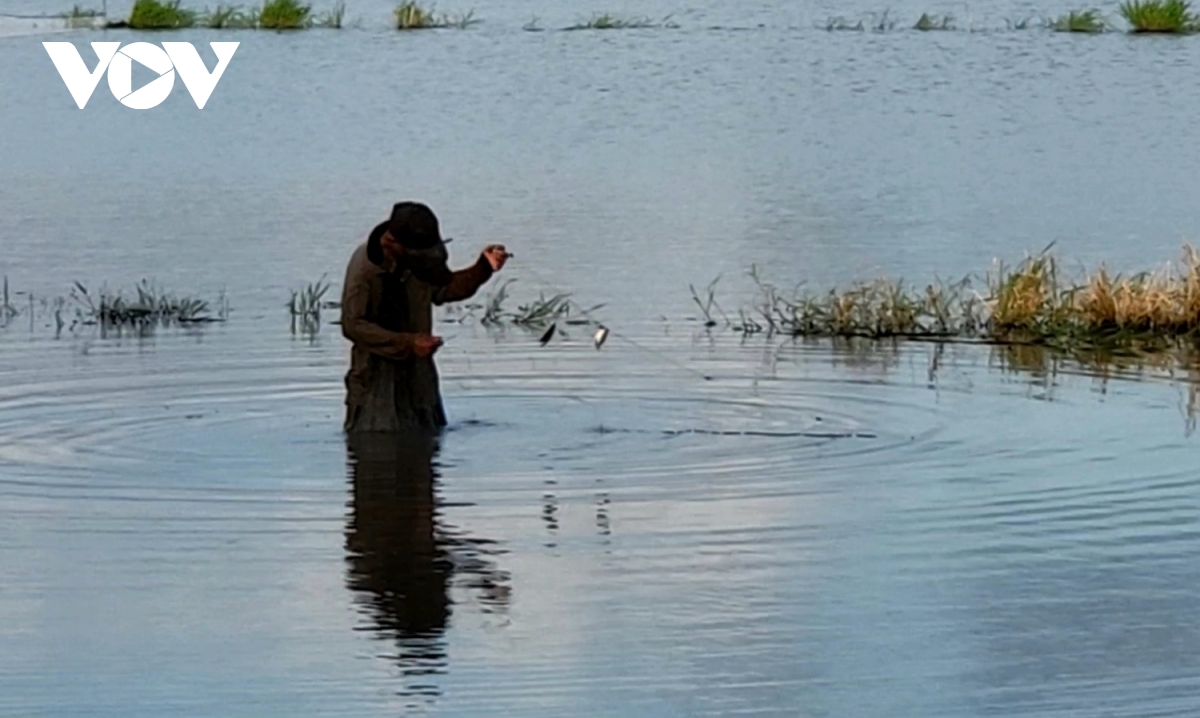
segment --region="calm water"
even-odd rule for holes
[[[529,0],[475,8],[485,22],[468,32],[387,33],[388,3],[351,4],[360,29],[296,34],[185,32],[174,39],[243,42],[204,112],[179,88],[155,111],[127,111],[102,87],[80,112],[27,25],[0,23],[0,265],[17,303],[67,294],[72,282],[126,288],[142,278],[214,300],[223,290],[233,308],[227,324],[138,338],[55,332],[23,313],[0,333],[0,716],[462,715],[1191,716],[1200,711],[1199,494],[1191,420],[1195,370],[1083,365],[1044,354],[913,344],[875,346],[767,341],[699,330],[687,287],[718,277],[727,310],[748,301],[751,264],[779,283],[829,284],[884,272],[917,280],[981,270],[1056,240],[1062,256],[1138,270],[1172,258],[1200,223],[1195,75],[1200,41],[1003,31],[1005,20],[1067,9],[1007,3],[969,16],[986,33],[823,33],[813,23],[883,9],[865,4],[644,5],[629,13],[673,17],[680,29],[610,33],[521,32],[532,15],[555,28],[608,7],[563,8]],[[579,331],[542,348],[530,334],[446,323],[441,363],[452,427],[437,445],[348,445],[339,430],[346,345],[329,325],[312,340],[291,336],[284,306],[290,291],[327,273],[337,285],[349,252],[397,198],[423,198],[441,214],[458,265],[492,239],[512,246],[516,300],[567,289],[616,330],[601,352]],[[927,9],[969,20],[966,8],[905,5],[892,9],[902,26]],[[146,38],[116,31],[71,33],[73,42]],[[42,0],[0,1],[0,13],[44,12]]]

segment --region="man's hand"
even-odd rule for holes
[[[506,249],[503,245],[495,244],[497,245],[488,245],[483,251],[483,256],[488,262],[494,272],[499,271],[504,265],[510,256]]]
[[[437,336],[422,334],[414,338],[412,349],[414,355],[421,358],[427,358],[433,355],[443,343],[443,339]]]

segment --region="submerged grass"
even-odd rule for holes
[[[717,326],[718,323],[715,318],[714,311],[722,316],[726,325],[730,324],[729,320],[716,300],[716,287],[720,279],[718,275],[706,288],[702,295],[694,285],[688,284],[691,292],[693,301],[698,307],[703,315],[705,326],[709,328]]]
[[[517,280],[509,279],[499,285],[495,291],[487,295],[483,302],[464,306],[465,315],[457,321],[461,321],[478,313],[479,323],[488,327],[497,327],[509,325],[540,331],[559,322],[568,325],[588,325],[597,323],[591,315],[605,305],[600,304],[586,309],[574,302],[569,293],[558,293],[548,296],[541,292],[537,298],[517,306],[516,310],[509,310],[506,306],[511,298],[510,287]]]
[[[744,333],[782,333],[796,336],[962,338],[1008,343],[1029,343],[1068,348],[1127,347],[1152,350],[1200,340],[1200,253],[1187,245],[1180,262],[1154,271],[1129,276],[1113,275],[1104,266],[1076,281],[1065,280],[1048,248],[1012,267],[999,263],[984,280],[985,294],[976,290],[970,277],[954,283],[936,282],[921,288],[908,286],[904,282],[880,279],[825,293],[784,292],[760,277],[755,268],[751,274],[759,286],[759,297],[749,309],[741,310],[742,321],[735,327]]]
[[[1098,10],[1092,9],[1083,11],[1073,11],[1061,16],[1051,24],[1052,29],[1058,32],[1085,33],[1104,33],[1108,28]]]
[[[668,16],[660,22],[656,22],[646,16],[626,17],[616,15],[609,13],[598,13],[585,20],[563,29],[568,31],[587,30],[640,29],[670,27],[675,27]]]
[[[63,18],[67,27],[71,29],[90,28],[95,27],[98,19],[104,14],[101,11],[90,8],[85,8],[77,4],[69,11],[63,13],[61,17]]]
[[[298,333],[312,335],[318,333],[321,323],[321,309],[330,304],[322,302],[331,285],[323,274],[316,282],[308,284],[300,290],[292,291],[290,300],[287,306],[291,319],[291,330],[293,334]]]
[[[332,29],[342,29],[345,13],[345,2],[338,2],[331,10],[313,18],[309,21],[311,26]]]
[[[197,16],[195,12],[187,9],[181,8],[179,0],[172,2],[161,2],[157,0],[137,0],[132,9],[127,23],[128,27],[135,29],[179,29],[192,27],[195,23]]]
[[[851,20],[842,16],[830,17],[823,26],[817,26],[827,31],[855,31],[860,32],[869,30],[877,33],[893,31],[897,24],[890,16],[888,11],[879,14],[871,13],[868,19]]]
[[[851,21],[841,16],[829,18],[822,28],[827,31],[863,31],[866,29],[864,20]]]
[[[62,17],[69,19],[88,19],[97,17],[101,15],[101,11],[90,8],[84,8],[76,3],[70,11],[63,13]]]
[[[44,296],[35,298],[33,292],[15,292],[28,302],[22,311],[13,306],[7,275],[0,284],[0,328],[6,327],[20,314],[27,316],[31,332],[40,323],[55,327],[56,338],[65,330],[73,332],[82,327],[98,327],[103,337],[109,330],[123,335],[127,330],[140,335],[149,335],[158,327],[177,326],[195,327],[228,320],[229,305],[223,290],[214,303],[199,298],[165,291],[145,279],[128,291],[112,291],[104,287],[94,291],[76,280],[67,296]]]
[[[91,292],[80,281],[75,283],[70,295],[76,306],[79,323],[113,327],[176,323],[187,324],[225,321],[227,308],[222,297],[217,315],[212,315],[209,303],[201,299],[164,292],[147,281],[142,281],[128,296],[122,291],[113,292],[103,289],[95,293]]]
[[[20,313],[11,303],[8,278],[6,274],[3,278],[2,294],[0,294],[0,323],[0,327],[8,326],[6,325]]]
[[[1186,0],[1127,0],[1120,5],[1120,12],[1131,27],[1131,31],[1135,33],[1180,34],[1196,32],[1200,25],[1200,19],[1192,12],[1190,3]]]

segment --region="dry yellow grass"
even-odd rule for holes
[[[1031,342],[1058,345],[1143,344],[1154,345],[1200,335],[1200,253],[1185,245],[1181,261],[1153,271],[1126,277],[1113,274],[1104,266],[1074,282],[1062,279],[1057,260],[1045,250],[1010,268],[1000,263],[987,277],[986,297],[971,289],[970,278],[954,284],[929,285],[922,290],[911,290],[900,283],[881,279],[820,295],[798,294],[789,299],[753,272],[762,296],[750,312],[743,310],[742,332],[779,332],[800,336],[895,336],[964,337],[999,342]]]
[[[1186,336],[1200,328],[1200,258],[1194,248],[1186,245],[1181,263],[1176,266],[1168,265],[1156,271],[1127,278],[1111,277],[1104,266],[1089,278],[1076,297],[1075,308],[1081,319],[1094,330],[1110,330]]]

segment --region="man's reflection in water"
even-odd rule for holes
[[[508,599],[507,576],[486,556],[488,541],[467,539],[453,532],[441,519],[437,487],[439,476],[435,460],[439,449],[438,437],[364,433],[347,436],[349,469],[352,488],[346,532],[347,582],[369,619],[369,628],[398,647],[393,657],[408,680],[404,695],[438,695],[435,676],[443,672],[447,662],[444,635],[451,613],[451,586],[477,592],[484,611],[504,610]]]

